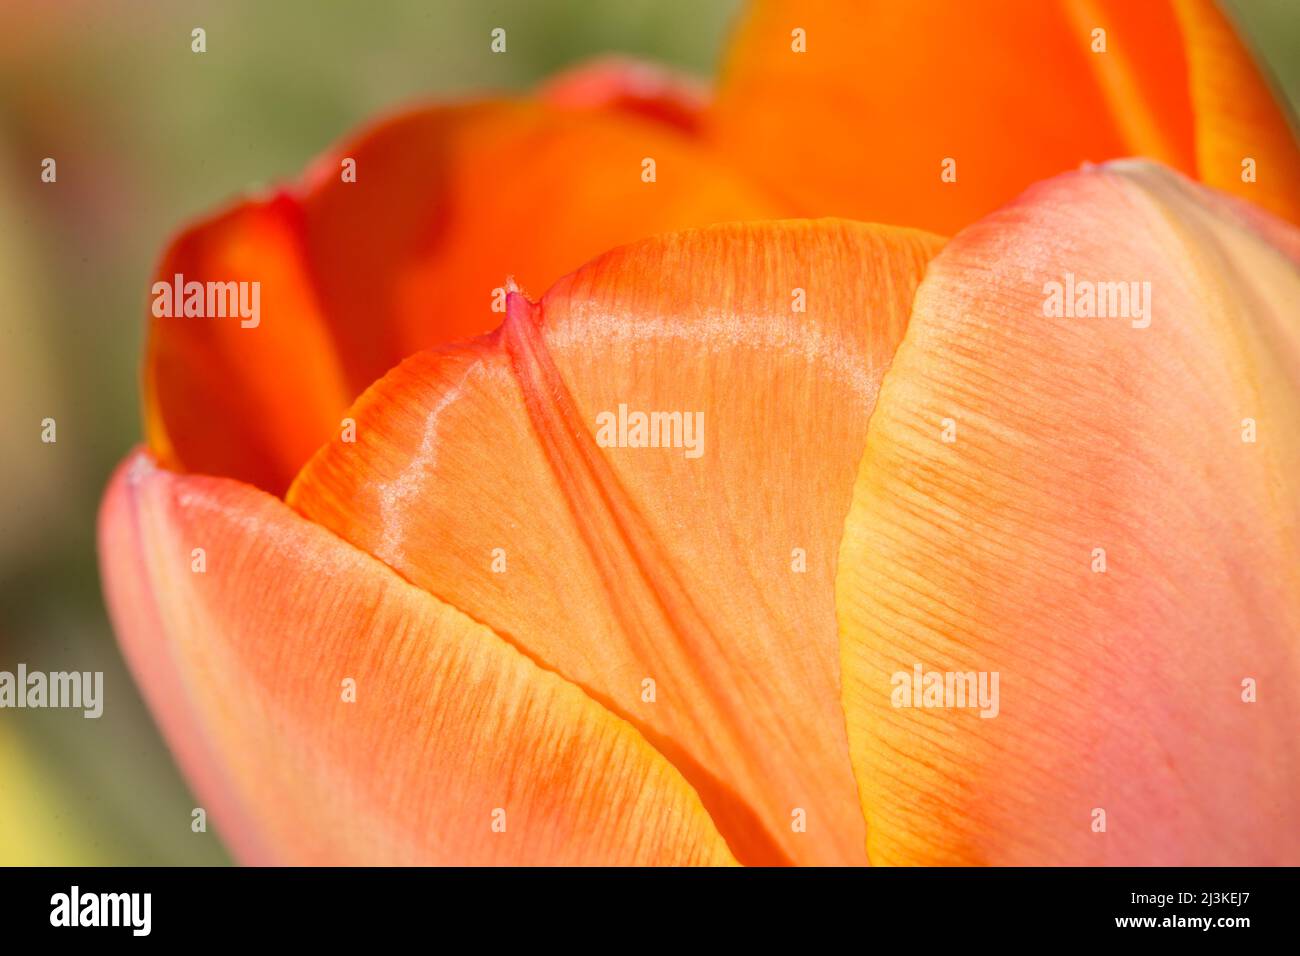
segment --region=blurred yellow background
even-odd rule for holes
[[[423,98],[528,88],[555,69],[611,50],[654,58],[705,78],[712,74],[739,0],[347,0],[229,0],[219,3],[2,0],[0,9],[0,489],[0,670],[103,670],[107,705],[99,721],[68,710],[0,710],[0,864],[212,864],[229,860],[215,832],[192,834],[190,797],[124,668],[102,608],[94,547],[94,518],[109,472],[140,436],[137,377],[151,271],[176,226],[249,189],[296,177],[319,151],[378,113]],[[1300,98],[1300,4],[1294,0],[1237,0],[1227,5],[1274,73],[1293,108]],[[509,53],[491,55],[488,32],[499,25],[508,29]],[[40,163],[46,156],[58,158],[57,186],[40,183]],[[198,25],[207,31],[207,53],[191,54],[190,31]],[[57,419],[58,443],[40,443],[40,421]]]

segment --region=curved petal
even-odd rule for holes
[[[535,306],[516,294],[501,332],[472,346],[414,356],[373,388],[356,406],[357,443],[333,442],[306,467],[288,494],[290,505],[388,563],[408,579],[484,622],[630,719],[684,771],[742,862],[863,862],[863,826],[848,762],[839,697],[832,583],[834,555],[878,382],[901,335],[916,284],[940,241],[924,234],[846,222],[719,226],[648,241],[609,253],[561,281]],[[666,430],[636,436],[634,415],[653,412]]]
[[[112,615],[132,667],[185,769],[239,857],[247,862],[315,864],[713,864],[730,862],[730,855],[689,785],[637,732],[564,680],[532,663],[487,629],[401,580],[383,565],[292,513],[282,502],[249,486],[223,479],[172,475],[137,453],[118,470],[101,513],[102,568]],[[192,549],[204,548],[205,568],[196,574]]]
[[[1293,116],[1290,121],[1229,21],[1211,0],[1174,0],[1186,48],[1196,132],[1196,169],[1199,177],[1208,184],[1255,203],[1293,223],[1300,224],[1300,158]],[[1248,158],[1254,162],[1253,177],[1249,182],[1243,178],[1243,164]]]
[[[1300,862],[1300,697],[1300,325],[1300,270],[1266,238],[1298,231],[1258,213],[1156,166],[1128,162],[1058,177],[962,233],[934,260],[918,293],[908,333],[882,386],[841,547],[837,587],[846,716],[874,862],[936,864],[1263,864]],[[954,696],[912,697],[916,671],[985,675],[989,703],[999,674],[997,714],[986,719]],[[1106,308],[1087,316],[1088,283],[1134,283],[1126,310],[1117,285],[1103,292]]]
[[[293,200],[282,194],[265,201],[243,203],[183,232],[166,252],[156,274],[144,371],[145,430],[149,445],[164,467],[226,475],[281,494],[302,462],[339,427],[340,415],[355,392],[348,387],[303,258],[301,215]]]
[[[236,477],[278,494],[314,450],[339,430],[342,413],[360,392],[406,356],[426,347],[483,334],[499,325],[507,277],[538,291],[607,248],[663,230],[771,215],[772,206],[678,129],[615,105],[587,110],[521,101],[417,109],[384,122],[330,151],[315,164],[302,188],[264,203],[248,203],[188,231],[174,244],[159,272],[165,279],[182,270],[187,279],[260,281],[263,319],[256,329],[231,319],[154,319],[146,368],[146,400],[150,447],[171,468]],[[654,182],[643,181],[643,160],[654,160]]]
[[[715,106],[705,122],[705,136],[722,152],[808,215],[832,215],[905,223],[950,234],[1015,197],[1031,183],[1093,161],[1143,155],[1221,186],[1236,176],[1235,190],[1300,223],[1296,141],[1244,48],[1209,0],[1084,0],[953,3],[948,0],[862,0],[804,4],[781,0],[757,0],[742,23],[727,64]],[[1259,184],[1240,182],[1243,156],[1260,156]],[[1105,52],[1093,52],[1097,29],[1105,30]],[[944,178],[946,160],[955,160],[955,182]],[[804,30],[805,52],[796,52],[795,30]]]
[[[538,90],[538,97],[553,105],[577,109],[613,108],[648,117],[690,133],[697,132],[707,99],[707,92],[703,83],[654,63],[618,55],[610,55],[585,62],[552,76]]]
[[[320,158],[303,193],[310,263],[345,354],[351,357],[358,392],[414,351],[492,331],[503,319],[498,290],[510,276],[522,288],[538,291],[600,252],[649,234],[725,220],[757,218],[772,214],[767,200],[676,129],[617,108],[580,110],[526,102],[488,102],[415,111],[378,125]],[[356,160],[356,183],[341,182],[340,169],[344,157]],[[654,160],[654,182],[643,180],[643,161]],[[366,344],[377,334],[385,348]]]

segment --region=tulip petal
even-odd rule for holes
[[[1199,178],[1208,184],[1255,203],[1293,223],[1300,224],[1300,156],[1295,133],[1272,90],[1254,64],[1250,54],[1223,13],[1209,0],[1174,0],[1187,51],[1190,89],[1196,124],[1196,167]],[[1243,176],[1248,158],[1253,164],[1249,181]]]
[[[881,389],[841,546],[837,584],[846,719],[874,862],[921,864],[1256,864],[1300,861],[1300,754],[1294,732],[1300,721],[1300,487],[1300,270],[1266,238],[1297,230],[1263,214],[1155,166],[1128,162],[1063,176],[1034,187],[1014,203],[958,235],[929,266],[907,333]],[[987,718],[954,696],[914,697],[916,667],[926,672],[999,675],[997,714]],[[1150,282],[1114,317],[1083,317],[1086,282]]]
[[[103,570],[110,607],[132,667],[196,787],[241,860],[259,863],[340,864],[713,864],[732,861],[690,785],[635,730],[566,681],[526,659],[486,628],[398,578],[383,565],[294,514],[278,499],[230,479],[171,475],[137,453],[118,470],[101,513]],[[205,568],[196,574],[192,548],[204,548]],[[354,700],[346,700],[346,679],[354,681]]]
[[[416,355],[374,387],[352,411],[359,425],[355,444],[332,442],[305,469],[287,495],[291,506],[391,565],[404,577],[486,624],[626,717],[683,770],[741,862],[863,863],[863,824],[849,765],[839,695],[833,589],[835,551],[878,382],[904,327],[914,288],[940,240],[912,231],[825,221],[716,227],[647,241],[609,253],[558,283],[536,307],[517,294],[501,332],[472,346]],[[681,412],[675,447],[632,447],[632,432],[600,420],[633,412]]]
[[[1034,181],[1079,167],[1081,163],[1140,154],[1223,186],[1234,176],[1236,191],[1300,222],[1297,151],[1282,112],[1269,94],[1247,53],[1209,0],[1085,0],[954,3],[949,0],[858,0],[809,4],[778,0],[757,0],[742,23],[725,68],[716,104],[704,123],[704,138],[805,215],[833,215],[909,224],[950,234],[1010,200]],[[1261,168],[1258,192],[1240,182],[1241,158],[1259,155]]]
[[[500,324],[504,280],[511,271],[520,285],[539,290],[594,255],[647,234],[711,222],[771,215],[769,203],[679,129],[618,105],[587,109],[531,103],[490,102],[418,109],[380,124],[322,156],[299,189],[238,207],[190,229],[173,244],[159,270],[159,280],[258,281],[263,315],[257,328],[242,328],[239,318],[154,318],[145,369],[148,440],[153,451],[169,468],[234,477],[280,494],[313,451],[338,431],[345,408],[373,381],[418,349],[485,333]],[[654,182],[643,181],[643,161],[654,160]]]
[[[339,425],[340,415],[356,392],[348,387],[302,257],[301,215],[292,199],[282,194],[266,201],[244,203],[184,232],[169,248],[157,272],[144,375],[145,424],[148,443],[164,467],[227,475],[281,494],[302,463]],[[191,302],[203,315],[184,313],[189,288],[199,293]],[[225,283],[246,283],[232,297],[225,295]],[[220,295],[208,300],[208,283],[221,283]],[[250,317],[239,312],[240,292]]]
[[[702,83],[653,63],[624,56],[613,55],[598,58],[565,70],[548,79],[538,91],[538,97],[553,105],[578,109],[614,108],[649,117],[690,133],[697,132],[708,95]]]
[[[715,222],[769,216],[773,211],[767,200],[679,130],[619,107],[578,109],[533,102],[499,101],[415,110],[378,125],[324,155],[310,173],[303,195],[310,263],[358,393],[407,356],[418,350],[487,333],[501,324],[503,298],[495,292],[510,274],[520,287],[537,291],[609,248],[653,233]],[[345,157],[356,161],[356,182],[342,182],[339,169]],[[653,181],[645,180],[645,160],[654,160]]]

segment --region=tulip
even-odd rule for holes
[[[356,438],[323,445],[281,499],[231,478],[170,473],[141,450],[115,476],[100,520],[106,589],[130,660],[179,758],[240,858],[253,862],[722,863],[979,862],[1250,862],[1297,858],[1295,702],[1281,689],[1298,674],[1289,638],[1300,623],[1296,331],[1300,233],[1285,223],[1152,167],[1125,164],[1052,179],[946,245],[924,233],[832,221],[721,226],[644,241],[597,258],[532,304],[518,293],[494,336],[411,356],[355,404]],[[952,671],[997,670],[1006,693],[993,730],[965,711],[890,709],[887,672],[921,658]],[[1041,287],[1066,266],[1092,275],[1149,275],[1159,296],[1149,328],[1110,318],[1044,318]],[[700,461],[662,449],[597,447],[591,423],[621,401],[638,408],[702,410],[716,438]],[[1126,825],[1111,841],[1097,841],[1085,821],[1095,805]],[[1244,676],[1273,691],[1267,706],[1237,697]],[[1236,431],[1244,416],[1261,423],[1264,439],[1246,444]],[[1112,556],[1104,577],[1088,567],[1094,545]],[[808,290],[807,312],[790,309],[790,288]],[[940,440],[944,418],[960,423],[957,442]]]
[[[145,367],[146,442],[114,474],[99,518],[102,571],[111,614],[129,662],[181,766],[238,859],[252,863],[542,864],[1249,863],[1299,859],[1294,635],[1300,622],[1298,231],[1290,224],[1295,148],[1272,101],[1208,95],[1209,77],[1235,77],[1252,97],[1259,79],[1213,8],[1189,3],[1114,14],[1106,61],[1078,83],[1083,109],[1063,139],[1049,111],[1026,114],[1050,148],[1021,154],[1025,130],[954,136],[971,157],[948,193],[865,165],[884,161],[839,120],[834,139],[781,144],[776,121],[815,128],[834,91],[919,150],[967,123],[971,102],[1006,102],[988,70],[933,104],[938,127],[902,124],[872,72],[898,66],[903,53],[851,70],[850,44],[877,42],[817,9],[797,54],[780,3],[753,7],[713,102],[663,72],[607,62],[556,79],[531,100],[432,108],[392,119],[322,158],[302,185],[242,204],[184,232],[162,259],[160,281],[259,281],[262,321],[154,315]],[[1154,163],[1116,162],[1030,182],[1088,159],[1139,151],[1235,192],[1216,157],[1247,142],[1271,178],[1253,206]],[[972,67],[1003,54],[967,31],[970,57],[939,56],[924,2],[915,6],[916,55]],[[974,676],[981,709],[928,699],[929,674]],[[841,219],[758,221],[800,214],[849,214],[955,230],[955,237]],[[1034,36],[1047,49],[1068,42],[1054,13]],[[1070,276],[1071,311],[1049,304]]]
[[[533,295],[611,247],[651,235],[723,221],[832,216],[907,225],[949,235],[1010,201],[1033,182],[1091,163],[1142,154],[1300,224],[1300,158],[1286,119],[1232,28],[1209,0],[954,3],[949,0],[758,1],[744,14],[711,101],[689,82],[663,69],[619,59],[604,59],[554,78],[530,98],[433,105],[386,118],[326,152],[300,182],[239,203],[185,229],[168,248],[154,278],[162,282],[261,280],[264,312],[281,318],[255,335],[234,323],[151,321],[144,371],[146,438],[162,464],[171,469],[232,476],[281,495],[314,450],[336,432],[350,401],[398,362],[421,349],[490,332],[499,325],[506,277]],[[1093,52],[1095,29],[1107,30],[1105,52]]]

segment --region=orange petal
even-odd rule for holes
[[[689,785],[637,732],[569,683],[532,663],[486,628],[398,578],[388,568],[292,513],[280,500],[227,479],[169,474],[136,453],[118,470],[101,511],[101,554],[109,606],[132,668],[197,791],[242,860],[255,863],[338,864],[707,864],[732,859]],[[194,573],[194,548],[204,548],[205,570]],[[345,701],[347,680],[354,681],[354,701]]]
[[[1300,156],[1295,135],[1281,106],[1230,23],[1211,0],[1174,0],[1185,44],[1196,129],[1196,167],[1199,177],[1208,184],[1255,203],[1293,223],[1300,224]],[[1253,160],[1254,181],[1243,181],[1243,165],[1247,159]]]
[[[303,461],[338,428],[341,413],[355,392],[347,386],[302,257],[301,214],[291,198],[281,195],[266,201],[244,203],[184,232],[172,243],[157,271],[144,373],[144,400],[147,441],[162,464],[168,468],[223,474],[281,494]],[[206,299],[208,283],[243,283],[245,313],[239,313],[237,300],[213,297],[227,315],[218,318]],[[188,283],[200,283],[203,317],[183,314]]]
[[[521,287],[538,291],[606,249],[653,233],[713,222],[771,215],[771,205],[678,130],[618,108],[581,110],[530,103],[490,102],[461,107],[436,107],[403,115],[330,152],[314,168],[304,199],[311,264],[332,322],[342,331],[344,351],[351,356],[358,392],[406,356],[423,348],[488,332],[501,324],[500,297],[494,294],[510,274]],[[340,181],[340,164],[348,156],[356,161],[356,183]],[[643,161],[654,160],[654,182],[643,181]],[[366,346],[377,331],[385,347]]]
[[[1010,200],[1032,182],[1092,162],[1140,154],[1220,184],[1240,175],[1242,156],[1259,155],[1261,189],[1241,192],[1300,222],[1296,148],[1281,110],[1268,94],[1249,56],[1208,0],[1132,2],[1128,0],[1009,0],[997,3],[953,3],[948,0],[862,0],[812,4],[758,0],[744,20],[725,70],[715,108],[705,122],[705,138],[808,215],[831,214],[910,224],[949,234]],[[1095,29],[1105,29],[1105,52],[1093,52]],[[807,52],[794,52],[796,30],[803,30]],[[945,161],[955,161],[956,181],[944,181]]]
[[[553,105],[578,109],[613,108],[652,118],[687,132],[698,131],[700,117],[707,101],[707,94],[703,83],[653,63],[617,55],[612,55],[595,59],[565,70],[547,80],[538,91],[538,97]]]
[[[742,862],[863,863],[863,823],[848,762],[839,697],[832,577],[835,551],[878,382],[902,332],[914,289],[939,240],[916,232],[826,221],[718,227],[647,241],[612,252],[559,282],[536,307],[516,294],[501,333],[473,345],[414,356],[367,393],[351,413],[358,421],[356,444],[333,443],[312,460],[289,492],[289,504],[390,564],[404,577],[487,624],[633,722],[683,770]],[[599,415],[618,414],[682,412],[677,447],[603,447]]]
[[[880,392],[840,553],[837,585],[846,714],[873,862],[934,864],[1260,864],[1300,862],[1300,754],[1294,729],[1300,724],[1300,485],[1300,270],[1266,238],[1285,235],[1293,251],[1300,234],[1263,214],[1152,165],[1123,163],[1050,180],[955,238],[933,262],[917,295],[911,324]],[[973,708],[908,707],[904,689],[918,664],[926,671],[999,675],[998,714],[986,720]],[[1085,282],[1150,282],[1145,315],[1089,318],[1060,317],[1049,296],[1072,275],[1078,300]]]
[[[169,467],[236,477],[278,493],[315,448],[339,431],[341,415],[354,397],[403,358],[422,348],[478,335],[499,325],[506,276],[537,291],[596,254],[647,234],[717,221],[769,216],[773,207],[678,129],[623,108],[577,109],[532,103],[486,102],[472,105],[423,108],[381,123],[319,159],[296,196],[240,207],[186,233],[174,246],[160,271],[167,278],[183,268],[187,278],[260,280],[265,320],[258,329],[241,329],[233,319],[155,320],[146,370],[150,446]],[[654,182],[643,181],[644,160],[654,160]]]

